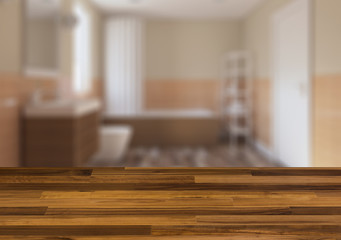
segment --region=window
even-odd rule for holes
[[[82,94],[86,93],[91,89],[92,75],[92,67],[91,44],[91,24],[90,17],[88,13],[84,7],[79,3],[75,3],[74,8],[74,13],[77,19],[77,24],[74,30],[74,40],[73,44],[74,46],[74,53],[73,60],[74,58],[73,67],[73,88],[76,94]]]
[[[130,116],[139,114],[142,109],[143,99],[142,95],[143,73],[143,48],[144,25],[143,20],[137,18],[120,16],[122,17],[112,17],[107,20],[106,29],[106,114],[118,116],[123,115],[128,115]]]

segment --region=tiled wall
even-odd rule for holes
[[[211,80],[147,80],[145,83],[145,107],[147,110],[154,109],[188,109],[201,108],[215,110],[219,107],[219,81]]]
[[[13,102],[9,102],[10,98],[14,100],[18,101],[18,91],[16,83],[17,81],[16,77],[7,75],[0,77],[0,167],[14,167],[18,166],[19,162],[19,107],[18,103]]]
[[[146,110],[161,109],[165,110],[184,109],[196,109],[194,108],[217,110],[219,106],[219,81],[213,80],[146,80],[144,84],[144,105]],[[104,91],[105,83],[101,80],[98,79],[93,82],[93,90],[85,97],[97,97],[104,100]]]
[[[314,110],[313,114],[314,118],[313,126],[314,136],[313,142],[314,166],[319,167],[341,167],[341,158],[340,160],[341,152],[341,100],[341,75],[329,75],[321,76],[323,75],[315,77],[314,98]]]
[[[11,167],[20,166],[20,117],[23,105],[29,101],[31,95],[34,90],[36,85],[39,85],[41,89],[47,90],[48,92],[52,92],[56,87],[56,81],[45,79],[39,79],[37,80],[23,77],[17,74],[1,74],[0,77],[0,167]]]
[[[268,79],[256,79],[254,83],[254,109],[253,113],[254,119],[253,118],[254,130],[254,135],[255,139],[267,148],[272,149],[273,144],[272,137],[272,95],[271,97],[272,91],[272,82]]]

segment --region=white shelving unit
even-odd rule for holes
[[[221,80],[222,88],[221,99],[221,113],[224,131],[228,134],[231,145],[236,145],[239,137],[244,137],[249,144],[252,140],[253,124],[252,120],[253,106],[253,79],[252,74],[253,70],[251,54],[246,51],[234,51],[226,54],[222,59],[221,74],[222,72]]]

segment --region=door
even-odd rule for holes
[[[310,0],[295,0],[294,2],[278,12],[274,17],[273,33],[274,33],[274,101],[274,140],[275,154],[276,158],[287,166],[292,167],[309,167],[311,162],[310,143],[310,123],[311,119],[310,112],[310,89],[311,75],[310,63],[311,59],[310,42]]]

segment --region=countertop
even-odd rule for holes
[[[93,240],[98,239],[133,240],[179,240],[188,239],[229,240],[262,239],[266,240],[281,239],[341,239],[341,169],[302,169],[296,168],[288,169],[254,168],[217,169],[203,168],[194,169],[174,168],[154,169],[122,168],[27,169],[2,168],[0,172],[0,239],[58,239]]]
[[[46,119],[55,118],[72,118],[81,117],[85,115],[100,111],[101,107],[101,102],[97,99],[83,99],[81,100],[60,100],[48,102],[44,102],[33,104],[27,104],[24,109],[24,114],[26,118],[48,118]]]

